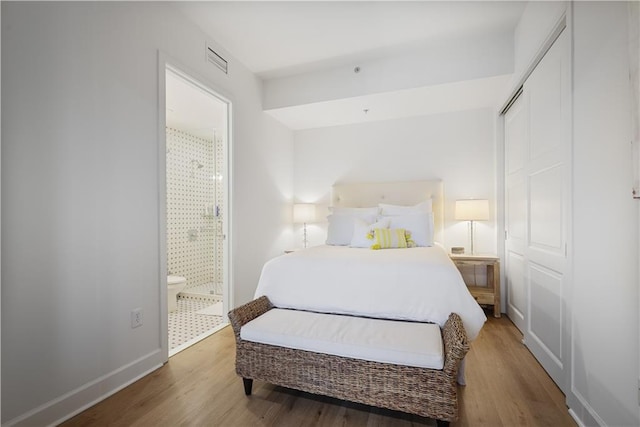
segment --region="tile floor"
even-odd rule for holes
[[[207,298],[184,298],[180,297],[177,302],[178,310],[169,313],[168,325],[169,335],[169,355],[171,356],[213,333],[225,325],[224,321],[222,316],[199,314],[196,312],[216,303],[218,300]]]

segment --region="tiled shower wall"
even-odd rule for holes
[[[221,176],[224,154],[221,139],[203,139],[175,129],[166,128],[167,157],[167,231],[168,271],[172,274],[187,277],[187,288],[211,283],[220,284],[222,280],[223,253],[222,248],[222,189]]]

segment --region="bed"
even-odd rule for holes
[[[341,184],[333,187],[332,198],[333,210],[329,218],[328,244],[297,251],[272,259],[264,265],[253,301],[231,311],[229,315],[236,337],[236,371],[244,380],[246,394],[250,395],[253,378],[291,388],[435,418],[440,426],[457,419],[458,406],[456,380],[460,381],[461,362],[469,347],[467,342],[477,336],[487,317],[467,289],[458,271],[439,242],[443,239],[443,194],[441,181],[370,184]],[[359,334],[358,326],[335,327],[335,323],[350,325],[364,323],[364,347],[372,347],[375,340],[386,351],[400,348],[393,339],[403,335],[409,336],[408,341],[423,340],[422,335],[409,332],[416,325],[438,324],[434,346],[441,346],[442,366],[424,367],[402,361],[391,362],[335,352],[332,341],[353,348],[353,337]],[[288,321],[267,325],[262,338],[249,338],[248,332],[257,324],[263,326],[277,313],[288,316]],[[385,327],[399,327],[400,332],[381,339],[378,330],[371,326],[375,322],[383,322]],[[295,327],[304,317],[314,318],[312,326]],[[290,344],[272,341],[264,334],[279,337]],[[329,345],[322,350],[313,350],[321,341]],[[312,348],[300,346],[301,340],[311,344]],[[297,329],[294,336],[286,335]],[[327,336],[326,329],[334,331]]]
[[[441,245],[443,238],[443,188],[441,180],[391,183],[352,183],[335,185],[332,190],[332,207],[356,210],[332,216],[353,215],[371,221],[385,213],[397,223],[410,224],[397,218],[422,218],[411,210],[390,209],[371,215],[365,208],[383,206],[417,206],[428,200],[430,205],[425,209],[431,212],[430,223],[432,236],[424,238],[432,245],[403,249],[370,250],[371,242],[366,242],[356,248],[344,243],[312,247],[275,258],[265,264],[254,297],[266,296],[277,307],[379,318],[438,323],[442,327],[452,312],[461,316],[469,340],[475,339],[486,319],[485,314],[469,292],[459,272]],[[328,241],[332,232],[330,227]]]
[[[267,296],[275,307],[376,318],[438,323],[442,327],[451,313],[459,313],[470,341],[476,337],[486,319],[485,314],[471,295],[445,251],[440,246],[382,250],[322,245],[294,252],[274,259],[265,264],[257,289],[255,297]]]

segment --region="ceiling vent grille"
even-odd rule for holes
[[[207,61],[213,64],[223,71],[226,74],[228,74],[228,62],[221,56],[217,53],[210,47],[206,45],[206,57]]]

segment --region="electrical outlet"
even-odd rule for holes
[[[136,308],[131,311],[131,329],[139,327],[143,325],[143,312],[142,308]]]

